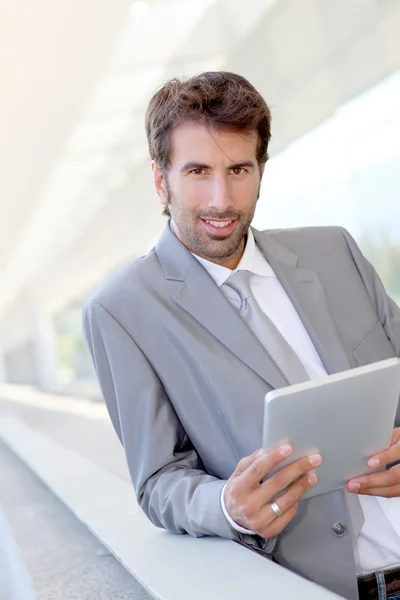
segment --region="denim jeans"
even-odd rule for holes
[[[395,592],[391,594],[387,594],[386,589],[385,577],[383,571],[377,571],[375,574],[377,582],[378,594],[377,600],[400,600],[400,592]]]

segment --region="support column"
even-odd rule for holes
[[[56,341],[54,327],[50,316],[44,310],[40,302],[40,297],[31,286],[26,286],[20,293],[13,303],[2,317],[0,324],[0,337],[1,341],[0,356],[0,381],[2,376],[7,381],[30,385],[36,385],[45,391],[52,392],[57,389],[58,380]]]
[[[34,357],[39,387],[45,391],[49,392],[53,392],[57,390],[58,383],[57,368],[57,356],[56,339],[54,326],[49,316],[45,314],[37,304],[35,307],[35,316],[34,353]]]
[[[6,381],[6,371],[5,367],[4,354],[2,348],[0,348],[0,383],[5,383]]]

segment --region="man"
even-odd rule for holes
[[[84,311],[84,331],[112,422],[125,448],[128,465],[140,505],[154,525],[194,536],[220,536],[235,540],[351,600],[389,591],[400,593],[400,527],[393,515],[399,510],[400,474],[398,466],[348,483],[348,489],[299,502],[306,489],[315,484],[322,457],[316,455],[299,460],[260,484],[266,474],[293,451],[289,445],[263,456],[257,448],[261,445],[264,395],[276,387],[400,355],[400,310],[385,292],[377,274],[346,231],[336,226],[259,232],[251,227],[270,141],[270,111],[259,93],[240,75],[212,71],[185,81],[170,80],[152,97],[147,111],[146,126],[156,190],[169,220],[155,249],[112,275],[89,300]],[[394,429],[391,448],[370,460],[369,467],[390,465],[400,459],[400,429]]]

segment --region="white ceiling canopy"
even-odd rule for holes
[[[77,293],[77,270],[82,266],[82,253],[87,252],[85,278],[90,271],[92,284],[106,273],[106,267],[100,266],[98,239],[109,231],[110,217],[128,223],[131,212],[141,217],[141,229],[106,266],[109,270],[124,258],[125,246],[133,253],[140,252],[138,239],[151,231],[148,205],[140,199],[151,189],[147,186],[148,153],[144,127],[144,112],[151,94],[170,77],[223,69],[245,73],[272,105],[274,130],[273,145],[280,150],[331,116],[339,106],[399,69],[399,9],[396,3],[372,1],[360,5],[359,0],[347,0],[345,18],[336,0],[296,2],[289,0],[140,0],[72,0],[61,4],[48,0],[22,0],[15,4],[13,16],[21,21],[19,36],[8,26],[6,30],[9,47],[0,56],[14,56],[8,79],[4,76],[2,97],[8,92],[7,102],[0,96],[1,142],[9,137],[0,162],[6,173],[1,177],[0,264],[0,317],[24,284],[39,280],[46,296],[51,282],[53,288],[69,287],[55,300],[58,306]],[[14,59],[20,46],[36,56],[31,62]],[[126,193],[127,201],[115,212],[114,202]],[[12,123],[18,101],[23,106],[16,125]],[[24,73],[27,84],[17,87],[19,74]],[[95,258],[86,250],[89,246],[98,250]],[[66,265],[72,274],[66,284]],[[27,13],[32,17],[26,30]]]
[[[144,110],[151,95],[168,77],[223,68],[231,46],[241,35],[245,35],[260,17],[276,0],[252,0],[252,11],[244,10],[241,0],[151,0],[137,0],[131,4],[125,22],[104,74],[88,100],[80,122],[70,136],[63,156],[48,182],[26,231],[23,239],[3,273],[2,291],[0,309],[4,308],[24,281],[47,268],[82,230],[93,215],[107,200],[111,191],[125,183],[134,166],[144,162],[147,157],[147,145],[144,128]]]

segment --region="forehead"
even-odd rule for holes
[[[257,131],[252,131],[248,133],[225,131],[218,131],[206,127],[205,125],[196,123],[186,123],[173,130],[171,137],[171,159],[172,163],[180,162],[190,160],[222,160],[224,159],[228,162],[232,162],[248,160],[254,160],[256,157],[258,137]]]

